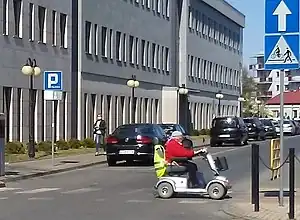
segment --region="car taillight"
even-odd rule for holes
[[[142,136],[138,135],[136,139],[137,143],[142,144],[148,144],[152,143],[152,139],[148,137],[144,136]]]
[[[106,138],[106,143],[109,144],[114,144],[118,143],[118,139],[112,136],[110,136]]]

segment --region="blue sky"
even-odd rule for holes
[[[246,26],[244,30],[244,64],[249,64],[249,58],[255,54],[259,53],[259,52],[263,51],[264,35],[264,0],[226,0],[231,4],[240,11],[246,16]]]

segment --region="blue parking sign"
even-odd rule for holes
[[[61,91],[63,90],[62,73],[62,71],[45,71],[44,74],[44,90]]]

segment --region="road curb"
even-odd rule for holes
[[[71,167],[58,169],[46,171],[39,172],[37,173],[27,174],[15,177],[7,177],[4,179],[3,180],[4,185],[8,182],[13,182],[21,180],[31,179],[32,178],[45,176],[55,174],[66,172],[78,169],[89,167],[97,165],[104,164],[108,161],[104,160],[103,161],[99,161],[91,163],[86,164],[78,165]],[[1,181],[0,183],[0,188],[1,186]]]
[[[252,217],[243,216],[243,215],[235,213],[231,211],[230,210],[229,206],[231,205],[229,204],[225,204],[227,205],[223,205],[220,210],[220,211],[229,216],[233,219],[248,220],[259,220],[258,218]]]

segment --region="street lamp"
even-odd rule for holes
[[[221,93],[220,89],[216,95],[217,100],[218,98],[218,114],[220,117],[221,113],[221,99],[225,98],[223,97],[225,96]]]
[[[188,90],[185,84],[183,84],[178,88],[179,100],[179,123],[188,131],[190,131],[190,127],[188,125],[188,95],[187,95],[189,91]]]
[[[257,111],[258,117],[260,117],[260,106],[262,102],[260,100],[256,100],[256,102],[258,110]]]
[[[35,102],[34,91],[33,87],[34,81],[33,82],[34,77],[39,76],[41,73],[41,69],[38,67],[35,59],[28,58],[25,65],[22,68],[22,73],[25,75],[30,77],[29,86],[29,139],[28,154],[29,158],[34,158],[35,156],[35,152],[34,133],[34,110]]]
[[[242,115],[243,111],[242,110],[243,106],[244,105],[242,105],[244,101],[245,103],[245,98],[241,97],[238,98],[239,103],[240,113],[240,117],[242,117],[243,113]]]
[[[132,75],[131,80],[130,78],[127,82],[127,86],[131,88],[131,123],[135,123],[135,99],[134,101],[135,97],[135,88],[139,87],[139,81],[136,80],[136,76],[134,75]]]

